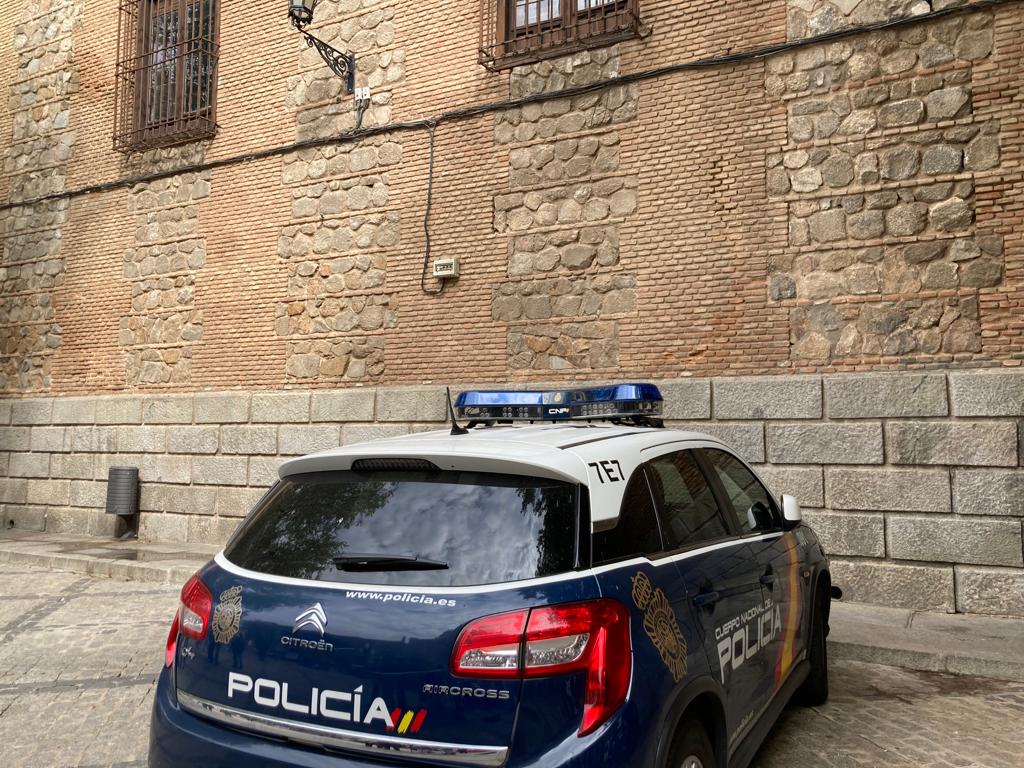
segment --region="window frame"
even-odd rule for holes
[[[718,478],[709,477],[706,464],[701,460],[699,449],[690,447],[674,447],[674,449],[650,457],[641,465],[648,473],[654,471],[650,465],[653,461],[672,456],[678,453],[690,453],[698,469],[703,476],[716,503],[718,514],[726,533],[724,537],[697,542],[671,550],[667,549],[667,542],[661,510],[649,477],[648,482],[658,524],[662,529],[661,533],[664,550],[662,556],[669,557],[742,538],[740,530],[737,526],[733,515],[728,513],[724,508],[714,481]]]
[[[637,36],[639,28],[639,0],[559,0],[560,14],[540,20],[540,10],[544,3],[550,6],[557,0],[525,0],[525,25],[516,24],[516,15],[523,0],[481,0],[481,18],[480,63],[491,70],[506,69],[588,49],[605,46]],[[531,5],[538,9],[538,21],[529,23]],[[588,4],[585,10],[578,9],[581,2]]]
[[[126,153],[190,142],[210,138],[216,134],[219,69],[221,1],[217,0],[121,0],[120,7],[115,95],[116,102],[114,148]],[[173,23],[163,26],[163,45],[155,45],[154,20],[174,15]],[[153,85],[159,79],[163,81],[156,96]],[[159,114],[153,117],[152,108],[159,101]],[[173,44],[166,43],[173,30]],[[196,75],[189,76],[194,63]]]
[[[726,514],[732,526],[737,531],[738,538],[746,538],[783,533],[785,529],[780,505],[769,488],[747,462],[733,452],[721,447],[703,445],[695,450],[699,462],[714,492],[719,499],[720,509],[728,510]],[[775,525],[770,531],[746,531],[737,511],[719,476],[712,460],[706,455],[706,451],[717,451],[725,454],[735,460],[749,472],[765,492],[770,504],[770,509]]]

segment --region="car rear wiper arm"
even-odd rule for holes
[[[443,561],[427,559],[414,555],[376,554],[364,554],[350,553],[332,558],[336,569],[343,571],[386,571],[409,570],[443,570],[449,568],[449,564]]]

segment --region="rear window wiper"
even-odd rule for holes
[[[413,555],[373,554],[359,554],[354,553],[337,556],[331,559],[338,570],[351,572],[364,571],[434,570],[444,570],[449,568],[449,563],[442,561],[428,559]]]

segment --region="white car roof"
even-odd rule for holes
[[[564,424],[503,425],[474,429],[463,435],[451,435],[449,430],[418,433],[340,447],[293,459],[282,464],[279,471],[281,478],[302,473],[350,469],[354,460],[369,458],[412,458],[429,460],[443,469],[537,476],[577,483],[590,488],[591,519],[595,526],[604,526],[618,518],[627,482],[638,465],[648,458],[644,453],[661,446],[685,443],[707,444],[726,448],[718,439],[699,433],[664,429],[624,427],[601,423],[568,423]]]

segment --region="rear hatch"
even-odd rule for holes
[[[471,754],[452,746],[506,748],[511,744],[523,682],[516,678],[455,677],[450,670],[451,656],[463,627],[482,616],[597,597],[596,580],[574,574],[580,559],[579,487],[553,480],[484,473],[403,468],[309,473],[285,478],[254,511],[218,559],[199,574],[212,604],[205,638],[180,635],[174,669],[181,705],[243,728],[328,749],[458,763]],[[450,748],[430,751],[407,750],[410,742],[434,742]],[[504,751],[498,751],[474,764],[501,764]],[[522,581],[553,576],[542,588]]]

